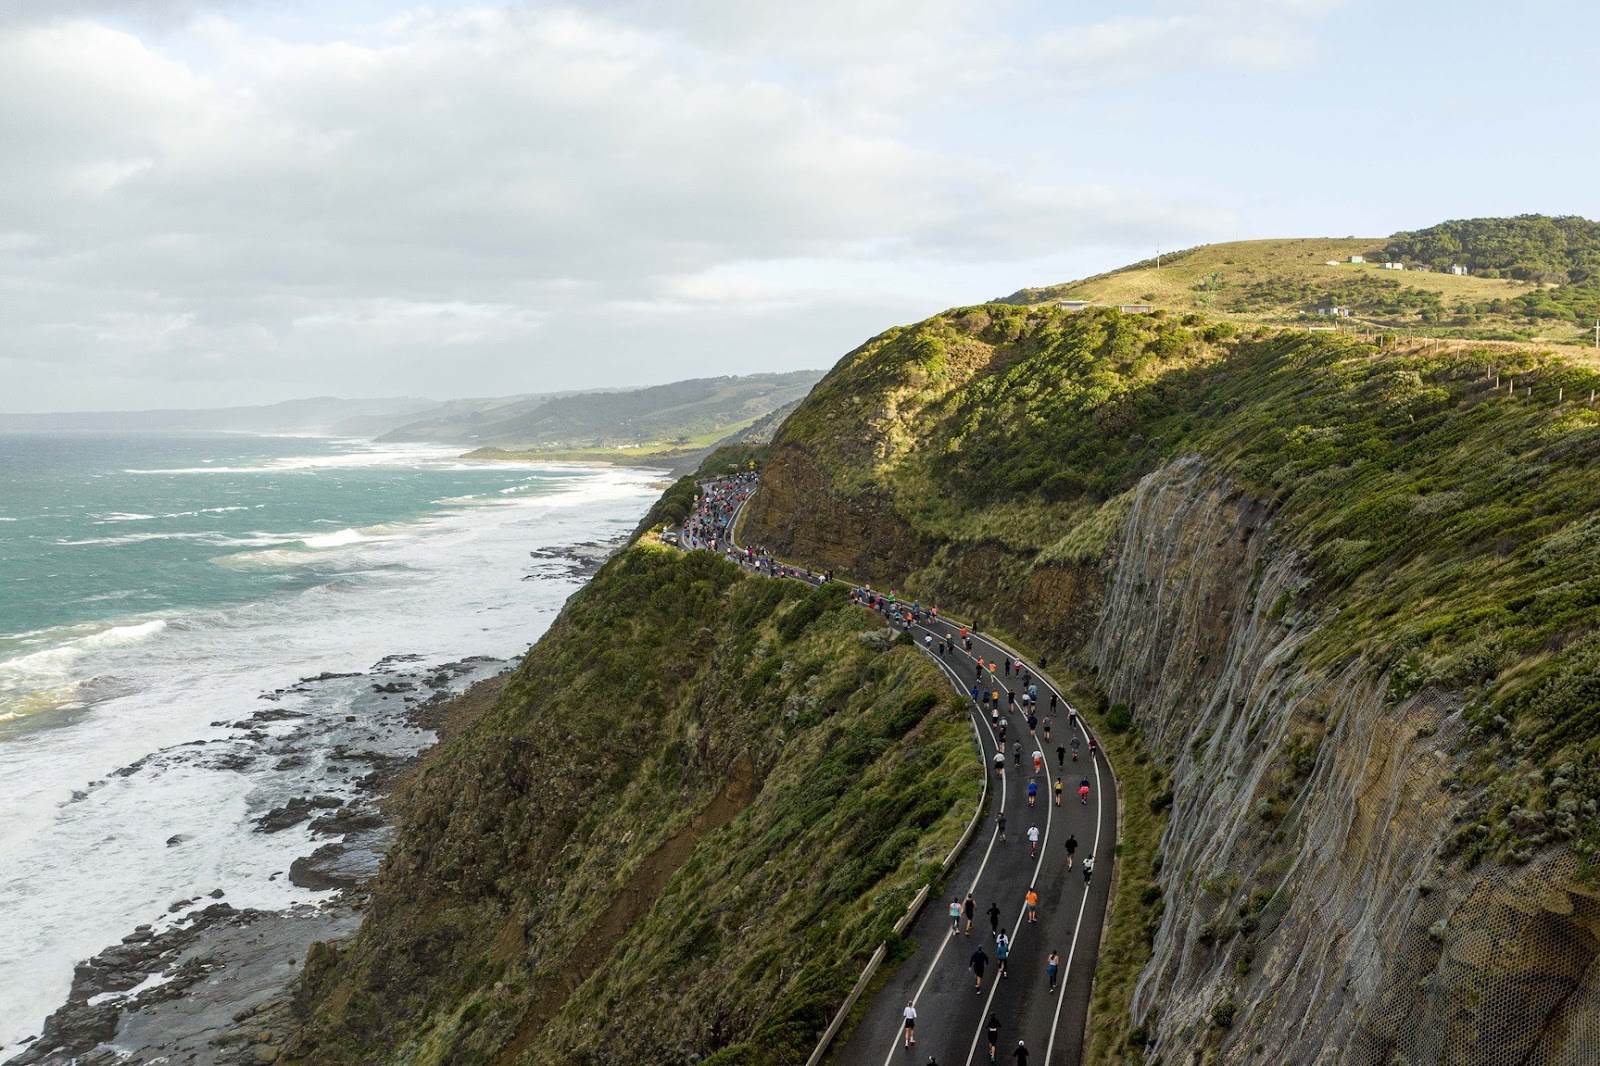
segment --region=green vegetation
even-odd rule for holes
[[[1600,224],[1577,216],[1524,215],[1513,218],[1486,218],[1450,221],[1421,231],[1396,234],[1387,248],[1392,257],[1445,270],[1456,263],[1466,266],[1476,275],[1487,278],[1512,278],[1540,284],[1509,303],[1486,306],[1475,304],[1462,308],[1469,315],[1517,313],[1530,322],[1556,320],[1586,326],[1600,318]]]
[[[308,1018],[292,1054],[313,1063],[526,1063],[591,1061],[771,1063],[802,1060],[861,966],[965,827],[981,781],[965,723],[937,670],[913,650],[878,650],[857,637],[881,628],[867,611],[847,605],[838,591],[749,576],[704,552],[687,555],[641,543],[612,560],[569,604],[482,719],[436,751],[396,796],[404,816],[360,936],[348,949],[314,951],[300,999]]]
[[[1301,552],[1315,579],[1296,607],[1322,623],[1300,654],[1329,667],[1358,656],[1388,678],[1395,699],[1433,684],[1470,697],[1477,771],[1500,799],[1461,831],[1457,846],[1467,860],[1524,858],[1541,845],[1565,840],[1587,855],[1600,848],[1600,823],[1583,816],[1600,802],[1600,719],[1594,715],[1600,647],[1600,477],[1600,411],[1588,401],[1600,375],[1578,361],[1509,345],[1377,347],[1339,336],[1262,331],[1230,336],[1202,317],[986,304],[882,334],[849,356],[792,418],[774,448],[774,464],[793,461],[795,447],[831,481],[831,508],[850,498],[872,498],[883,525],[862,532],[870,543],[908,545],[868,577],[894,581],[910,595],[993,616],[1032,618],[1033,638],[1048,637],[1039,596],[1084,597],[1049,572],[1084,563],[1093,551],[1071,549],[1086,520],[1160,465],[1187,454],[1199,454],[1275,510],[1287,547]],[[840,411],[862,412],[872,434],[835,433]],[[795,553],[830,565],[820,545]],[[976,564],[990,580],[978,585],[965,576]],[[945,362],[936,374],[928,358],[936,346]],[[781,545],[770,529],[751,534]]]
[[[476,449],[462,456],[465,460],[487,461],[605,463],[612,465],[683,469],[697,464],[713,449],[760,420],[752,419],[744,422],[718,428],[694,437],[680,438],[670,445],[655,447],[601,447],[566,449],[557,448],[510,450],[490,446]]]
[[[1507,218],[1484,218],[1448,221],[1422,230],[1397,233],[1390,240],[1385,251],[1393,260],[1426,265],[1437,270],[1447,270],[1453,265],[1464,265],[1479,277],[1505,277],[1551,284],[1588,281],[1600,274],[1600,224],[1577,216],[1547,216],[1531,214]]]
[[[789,373],[694,379],[645,388],[477,401],[454,401],[386,435],[383,440],[433,440],[535,453],[540,458],[596,459],[616,462],[643,461],[641,454],[673,461],[672,453],[707,448],[723,438],[751,427],[766,415],[802,398],[820,375],[812,370]]]
[[[1115,729],[1111,716],[1121,704],[1102,714],[1103,695],[1077,685],[1067,695],[1101,736],[1108,730],[1121,735],[1106,744],[1106,755],[1113,761],[1121,803],[1115,890],[1110,923],[1102,940],[1095,978],[1085,1062],[1093,1066],[1112,1066],[1136,1059],[1146,1042],[1146,1026],[1134,1026],[1129,1007],[1136,984],[1149,958],[1166,905],[1157,878],[1161,870],[1159,847],[1173,796],[1158,760],[1153,759],[1137,729]]]
[[[652,506],[635,531],[634,540],[645,532],[664,526],[681,524],[692,513],[699,491],[698,474],[690,474],[677,479]]]
[[[1426,336],[1573,344],[1585,340],[1585,330],[1600,314],[1600,224],[1580,218],[1531,216],[1455,221],[1389,238],[1313,238],[1223,243],[1164,255],[1158,267],[1153,259],[1077,282],[1019,291],[1002,301],[1026,306],[1073,298],[1107,306],[1145,302],[1172,313],[1200,312],[1240,323],[1280,324],[1315,320],[1318,307],[1349,307],[1350,318],[1326,319],[1347,330],[1368,331],[1402,329]],[[1381,270],[1383,260],[1403,263],[1404,271]],[[1472,271],[1464,277],[1448,273],[1457,264]],[[1350,256],[1364,256],[1366,263],[1348,263]]]

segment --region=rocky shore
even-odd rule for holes
[[[252,818],[255,833],[305,833],[307,851],[268,879],[283,878],[323,898],[282,911],[234,907],[222,888],[198,889],[77,967],[67,1001],[48,1018],[40,1035],[9,1061],[15,1066],[154,1066],[231,1066],[275,1062],[291,1036],[289,1004],[293,985],[311,953],[356,931],[367,899],[361,886],[376,872],[393,834],[385,800],[402,774],[490,707],[514,661],[477,656],[437,666],[424,665],[421,654],[387,656],[363,673],[323,673],[260,695],[263,707],[237,720],[212,723],[229,731],[224,738],[162,749],[113,772],[124,776],[196,761],[206,766],[254,774],[266,769],[282,796]],[[540,567],[529,579],[549,577],[552,563],[564,565],[560,577],[589,577],[624,543],[621,539],[531,550]],[[192,835],[182,832],[165,841],[168,848],[185,847]]]
[[[287,774],[321,761],[326,791],[293,796],[254,819],[256,832],[278,833],[304,826],[312,849],[277,874],[312,892],[333,891],[328,898],[282,911],[237,909],[226,901],[223,889],[172,901],[166,921],[147,923],[77,967],[67,1002],[49,1017],[40,1036],[12,1061],[19,1066],[107,1066],[112,1063],[217,1064],[273,1062],[287,1033],[273,1027],[312,944],[346,937],[358,926],[365,899],[360,887],[377,869],[392,832],[382,804],[398,776],[421,757],[432,737],[447,738],[491,703],[511,662],[477,657],[419,672],[407,669],[419,656],[387,657],[366,674],[325,674],[261,696],[272,704],[318,686],[363,684],[370,695],[359,703],[364,712],[329,721],[268,708],[234,723],[231,741],[257,749],[207,754],[235,766],[270,757],[274,772]],[[117,772],[135,773],[173,753],[158,752]],[[287,734],[267,733],[266,726],[293,720],[300,726]],[[391,712],[382,704],[397,695],[402,706]],[[166,844],[181,848],[189,837],[181,833]]]

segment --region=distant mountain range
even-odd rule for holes
[[[493,446],[531,451],[700,445],[750,427],[777,409],[796,403],[822,375],[821,370],[696,379],[634,389],[595,390],[439,401],[411,397],[351,399],[320,397],[263,405],[211,409],[29,414],[0,414],[0,432],[219,432],[294,433],[377,437],[386,441],[438,442],[473,447]]]
[[[697,437],[739,431],[777,408],[799,401],[822,376],[821,370],[695,379],[631,390],[528,396],[482,401],[451,401],[382,435],[388,441],[437,441],[528,450],[606,448],[688,443]]]
[[[0,432],[232,432],[321,434],[359,436],[374,435],[436,407],[438,402],[422,398],[345,399],[332,397],[314,397],[266,405],[187,410],[176,409],[110,412],[73,412],[30,414],[0,414]]]

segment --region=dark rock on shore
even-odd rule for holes
[[[174,900],[157,925],[145,924],[78,967],[68,999],[14,1062],[22,1066],[239,1066],[276,1061],[292,1031],[288,991],[313,943],[336,943],[356,930],[364,900],[360,888],[376,872],[393,834],[378,804],[398,775],[417,761],[428,730],[447,737],[490,705],[504,677],[490,677],[453,698],[448,689],[501,660],[475,657],[380,682],[369,675],[323,674],[269,695],[274,701],[314,683],[355,677],[353,714],[328,715],[284,707],[268,707],[241,720],[212,723],[238,731],[227,738],[180,745],[147,756],[115,772],[120,776],[164,770],[196,759],[208,767],[243,770],[264,765],[288,776],[284,785],[312,790],[282,801],[256,819],[255,831],[271,834],[306,822],[321,846],[290,863],[286,878],[307,892],[339,891],[331,899],[278,912],[239,910],[220,900],[222,889]],[[398,713],[381,709],[374,687],[385,693],[414,691],[420,683],[435,689],[429,699]],[[374,668],[398,671],[421,656],[391,656]],[[167,838],[167,847],[182,847],[193,835],[185,831]]]
[[[272,810],[257,820],[256,832],[277,832],[307,820],[311,817],[314,810],[339,808],[345,802],[334,796],[319,795],[312,797],[301,797],[291,800],[283,806]]]

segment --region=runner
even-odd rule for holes
[[[975,992],[981,995],[983,977],[989,960],[987,955],[980,946],[976,948],[969,958],[969,971],[975,976]]]
[[[1013,745],[1013,762],[1015,766],[1021,767],[1022,749],[1021,741],[1016,741]]]
[[[1058,744],[1056,751],[1058,759],[1058,766],[1064,768],[1065,757],[1067,750],[1064,746]]]
[[[1038,729],[1038,719],[1036,715],[1030,711],[1028,715],[1028,724],[1030,732]]]
[[[914,1029],[917,1013],[913,1003],[909,1001],[903,1012],[904,1024],[903,1028],[904,1034],[904,1046],[908,1049],[915,1045]]]
[[[1075,852],[1078,846],[1078,843],[1074,834],[1069,835],[1064,845],[1067,857],[1067,866],[1070,870],[1073,866]]]
[[[1072,758],[1074,762],[1078,761],[1078,755],[1080,743],[1078,737],[1074,736],[1068,741],[1071,748]]]
[[[970,936],[975,912],[975,900],[969,891],[963,903],[963,914],[965,921],[965,934]]]
[[[1030,887],[1025,897],[1027,920],[1030,924],[1037,922],[1037,916],[1038,894],[1035,888]]]
[[[1063,792],[1063,786],[1061,778],[1057,776],[1053,784],[1054,801],[1054,805],[1058,807],[1062,806]]]
[[[1053,714],[1057,710],[1058,694],[1052,691],[1050,699],[1050,709]]]
[[[997,751],[993,760],[995,768],[997,774],[1003,774],[1004,766],[1004,755],[1003,751]]]
[[[1093,855],[1086,855],[1082,867],[1084,878],[1084,882],[1086,886],[1090,883],[1094,865],[1094,860]]]
[[[1087,804],[1090,792],[1090,786],[1087,778],[1083,778],[1078,789],[1078,793],[1080,797],[1081,804],[1086,806]]]
[[[1056,951],[1052,949],[1047,958],[1047,976],[1049,987],[1048,991],[1052,993],[1056,990],[1058,977],[1060,958]]]
[[[997,903],[992,903],[987,912],[991,925],[991,929],[992,935],[998,934],[1000,928],[999,923],[1001,912]]]
[[[996,952],[998,975],[1003,978],[1008,976],[1008,961],[1010,950],[1010,940],[1005,930],[1002,930],[996,938]]]
[[[1003,842],[1006,840],[1006,816],[1003,810],[997,813],[998,839]]]
[[[1016,1062],[1017,1066],[1027,1066],[1029,1056],[1029,1052],[1023,1040],[1019,1040],[1016,1048],[1013,1054]]]
[[[1029,780],[1027,787],[1028,807],[1033,808],[1036,803],[1038,787],[1037,781]]]
[[[1098,743],[1096,738],[1090,735],[1088,742],[1088,749],[1092,758],[1096,756],[1098,752]]]
[[[1053,715],[1047,715],[1043,721],[1044,739],[1047,741],[1051,739],[1051,731],[1053,723]]]
[[[1027,837],[1030,843],[1030,857],[1035,857],[1037,854],[1037,847],[1039,839],[1039,831],[1037,825],[1031,825],[1028,830]]]
[[[1033,770],[1036,775],[1042,771],[1044,759],[1043,752],[1036,748],[1032,754]]]
[[[957,899],[952,899],[949,910],[952,926],[951,933],[955,934],[960,932],[960,922],[962,914],[961,902]]]
[[[989,1044],[989,1057],[991,1062],[995,1061],[999,1036],[1000,1024],[996,1014],[991,1013],[987,1026],[987,1032]]]

